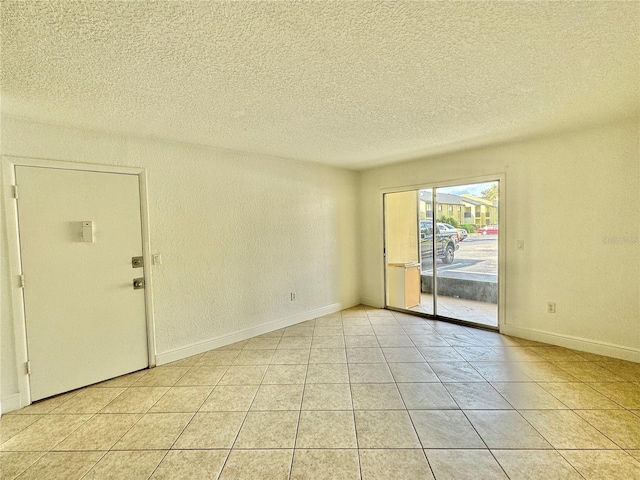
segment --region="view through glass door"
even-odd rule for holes
[[[499,181],[423,189],[406,192],[385,194],[385,237],[387,306],[394,308],[494,327],[498,327],[498,295]],[[416,269],[416,257],[420,261]]]

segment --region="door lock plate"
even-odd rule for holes
[[[134,256],[136,257],[132,257],[131,261],[132,265],[132,268],[139,268],[143,267],[143,257],[141,256]]]
[[[146,286],[145,285],[144,277],[139,277],[141,278],[137,278],[133,279],[133,289],[142,289]]]

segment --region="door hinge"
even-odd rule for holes
[[[13,197],[14,199],[18,199],[18,187],[17,185],[13,185],[12,187],[12,191]]]
[[[25,286],[25,278],[23,274],[18,276],[18,284],[19,288],[24,288]]]
[[[30,375],[31,373],[31,366],[30,361],[27,361],[25,364],[26,371],[27,375]]]

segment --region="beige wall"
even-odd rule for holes
[[[505,320],[503,332],[640,361],[640,173],[639,122],[635,120],[587,130],[424,159],[366,171],[361,176],[361,202],[363,215],[361,233],[362,277],[361,301],[376,306],[383,305],[382,220],[381,214],[382,190],[408,186],[467,179],[501,173],[505,174],[504,203],[506,218],[502,218],[501,234],[505,235]],[[547,301],[557,302],[557,314],[546,314]],[[519,239],[525,240],[525,250],[517,250],[516,246]],[[614,207],[618,205],[625,205],[624,211]]]
[[[163,254],[163,265],[153,267],[154,302],[158,363],[194,353],[209,341],[237,332],[248,331],[278,321],[299,321],[355,304],[359,301],[358,208],[358,174],[352,171],[293,161],[253,156],[180,144],[113,136],[3,117],[1,154],[8,155],[126,166],[142,166],[147,168],[152,251]],[[5,411],[14,403],[18,387],[10,290],[7,256],[6,228],[3,211],[2,234],[2,310],[0,338],[2,348],[0,393]],[[296,292],[296,302],[290,300],[290,292]]]

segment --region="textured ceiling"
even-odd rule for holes
[[[140,136],[155,137],[360,169],[434,152],[540,134],[639,114],[640,2],[420,2],[416,1],[212,2],[6,1],[2,1],[2,111],[38,120]]]

